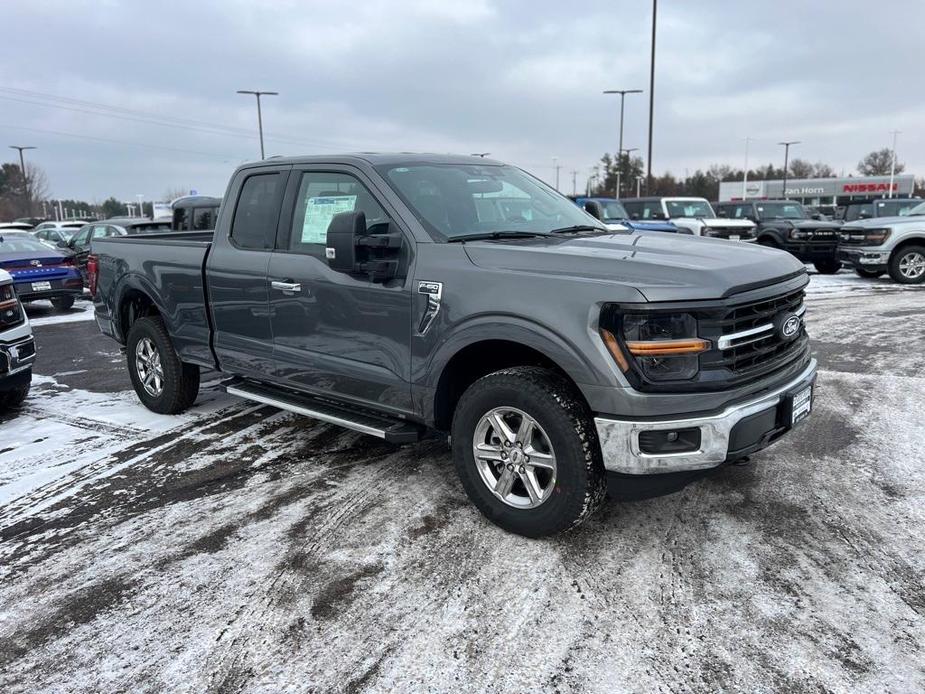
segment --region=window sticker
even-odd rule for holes
[[[306,201],[306,206],[301,238],[301,243],[325,243],[328,227],[334,215],[345,212],[352,212],[356,206],[357,195],[340,195],[333,196],[309,197]]]

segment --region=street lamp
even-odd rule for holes
[[[555,189],[559,192],[559,175],[561,167],[558,163],[558,156],[552,157],[554,172],[555,170]]]
[[[783,177],[782,198],[786,200],[787,196],[786,185],[787,181],[789,160],[789,149],[791,145],[800,144],[800,141],[784,141],[777,144],[785,147],[785,153]]]
[[[897,135],[902,132],[894,129],[891,133],[893,137],[892,144],[891,169],[890,174],[890,184],[889,197],[893,198],[893,190],[895,173],[896,157],[896,145]]]
[[[745,139],[745,158],[742,188],[742,200],[744,201],[747,196],[746,192],[748,172],[749,146],[750,142],[756,139],[747,136]]]
[[[647,171],[646,182],[647,195],[650,190],[652,182],[652,153],[653,131],[654,97],[655,66],[656,38],[657,0],[653,0],[652,15],[651,49],[650,68],[649,112],[648,135]]]
[[[26,215],[31,217],[31,192],[28,186],[28,180],[24,162],[23,150],[35,150],[37,147],[33,146],[15,146],[11,145],[10,148],[18,150],[20,159],[21,169],[21,174],[23,182],[23,199],[26,204]]]
[[[249,94],[255,96],[257,101],[258,123],[259,137],[260,141],[261,159],[265,159],[264,145],[262,125],[261,96],[270,95],[278,95],[278,92],[268,91],[238,90],[237,94]]]
[[[621,98],[620,101],[620,119],[619,132],[618,159],[623,149],[624,112],[625,94],[643,93],[641,89],[633,89],[631,90],[605,90],[602,94],[619,94]],[[618,188],[618,192],[617,197],[619,197],[619,185]]]
[[[639,176],[636,176],[637,187],[636,194],[637,198],[642,196],[641,195],[641,183],[644,177],[641,175],[637,175]]]

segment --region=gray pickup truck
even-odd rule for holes
[[[140,400],[155,413],[178,413],[196,400],[201,368],[220,371],[228,393],[353,429],[399,445],[435,432],[449,434],[456,470],[469,497],[490,520],[510,531],[537,538],[575,526],[600,505],[609,484],[619,487],[628,476],[700,470],[739,460],[784,435],[810,413],[816,369],[803,323],[806,270],[785,252],[713,239],[613,231],[540,181],[515,167],[471,156],[367,155],[274,159],[242,166],[233,174],[213,232],[95,239],[88,268],[100,330],[125,345],[130,376]]]
[[[925,202],[921,202],[900,216],[865,219],[846,224],[840,230],[838,257],[843,265],[853,268],[860,277],[875,278],[887,272],[894,281],[903,284],[919,284],[925,282]]]

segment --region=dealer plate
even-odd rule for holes
[[[33,291],[46,291],[51,290],[51,282],[35,282],[31,284],[31,286]]]
[[[794,425],[809,416],[812,406],[812,387],[811,385],[792,395],[791,425]]]

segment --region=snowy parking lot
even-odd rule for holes
[[[581,692],[650,691],[925,691],[925,319],[925,290],[842,274],[812,277],[806,318],[820,368],[814,413],[809,422],[746,465],[713,470],[683,487],[650,491],[630,489],[578,530],[541,542],[510,535],[487,523],[467,501],[441,439],[400,447],[227,396],[208,373],[196,406],[182,416],[158,416],[141,407],[131,390],[118,345],[99,335],[87,301],[63,316],[40,304],[30,307],[39,352],[32,393],[20,415],[0,417],[0,691],[404,691]]]

